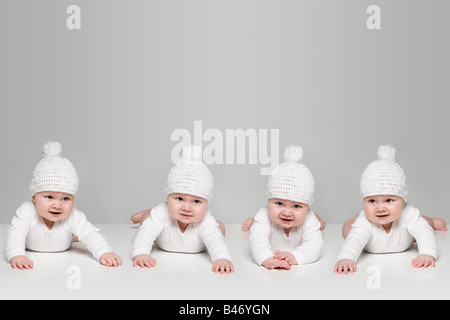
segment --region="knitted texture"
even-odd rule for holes
[[[46,191],[50,191],[67,193],[73,195],[75,195],[78,188],[79,182],[77,173],[73,165],[68,159],[61,157],[62,147],[59,142],[50,141],[45,143],[42,150],[44,158],[36,165],[30,185],[30,190],[33,195],[39,192]]]
[[[395,195],[401,197],[406,201],[407,194],[408,194],[406,181],[406,177],[403,170],[396,161],[396,151],[394,147],[390,145],[380,145],[378,149],[378,160],[371,162],[363,172],[360,183],[360,192],[362,197],[381,195]]]
[[[267,194],[268,199],[274,198],[285,199],[310,205],[314,202],[313,194],[314,196],[315,181],[313,176],[309,169],[303,164],[298,162],[302,161],[303,154],[303,150],[301,147],[291,145],[284,150],[284,162],[276,167],[270,176],[268,181]]]
[[[174,193],[182,193],[197,196],[208,200],[209,201],[212,199],[213,177],[209,169],[202,161],[202,151],[200,147],[192,145],[183,148],[182,160],[175,165],[171,170],[168,176],[166,191],[167,195]]]

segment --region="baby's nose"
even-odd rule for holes
[[[60,209],[62,208],[62,204],[60,202],[56,201],[57,202],[52,203],[51,208],[56,209]]]
[[[293,213],[289,210],[283,210],[281,213],[281,215],[289,218],[292,217]]]
[[[192,209],[191,205],[189,204],[184,204],[182,208],[182,210],[187,211],[191,211]]]

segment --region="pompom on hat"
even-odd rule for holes
[[[77,172],[72,164],[68,159],[61,157],[62,145],[58,142],[50,141],[45,143],[42,149],[43,158],[35,167],[32,180],[30,184],[30,189],[32,196],[39,192],[48,191],[61,192],[75,195],[78,189],[79,183]]]
[[[363,172],[360,183],[360,191],[362,198],[370,196],[381,195],[393,195],[398,196],[406,200],[408,193],[406,181],[406,177],[403,170],[396,161],[396,149],[391,145],[380,145],[378,148],[378,160],[371,162]]]
[[[304,164],[300,163],[303,157],[303,147],[291,145],[284,150],[284,162],[275,168],[269,178],[267,190],[266,194],[268,199],[276,198],[303,203],[310,205],[314,202],[314,196],[315,181],[313,176],[309,169]]]
[[[166,190],[166,194],[181,193],[197,196],[205,199],[209,201],[212,199],[213,179],[212,173],[206,165],[202,161],[202,151],[200,147],[195,145],[190,145],[182,149],[182,160],[175,165],[171,170],[168,176]]]

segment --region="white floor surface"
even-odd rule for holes
[[[406,252],[391,254],[362,254],[357,264],[358,272],[350,275],[338,275],[333,272],[336,257],[343,241],[341,235],[341,225],[328,225],[324,231],[324,245],[321,258],[317,262],[307,265],[295,266],[290,270],[267,270],[256,265],[251,257],[247,232],[241,232],[239,224],[228,224],[226,239],[233,257],[235,273],[228,275],[215,274],[211,272],[211,262],[207,253],[193,254],[170,253],[155,249],[153,255],[157,260],[157,268],[143,269],[132,266],[130,251],[133,238],[137,231],[137,225],[97,225],[117,254],[121,255],[124,261],[120,268],[110,268],[100,265],[84,247],[81,243],[74,243],[71,250],[59,253],[46,253],[28,252],[28,256],[34,261],[34,270],[13,270],[3,255],[0,264],[0,299],[133,299],[192,300],[271,300],[334,299],[450,299],[450,242],[446,232],[436,232],[439,251],[439,257],[435,268],[419,269],[413,268],[410,263],[417,253],[415,244]],[[0,225],[0,248],[4,251],[7,225]]]

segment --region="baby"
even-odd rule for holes
[[[289,146],[284,153],[284,163],[276,167],[269,178],[267,194],[268,206],[260,209],[255,215],[250,231],[250,245],[252,254],[256,263],[268,269],[290,269],[292,265],[300,265],[314,262],[320,257],[323,244],[321,229],[321,224],[315,214],[309,207],[312,203],[315,184],[313,176],[308,168],[299,162],[303,155],[303,148],[296,146]]]
[[[156,261],[150,254],[155,240],[158,247],[166,251],[190,253],[198,253],[207,249],[213,262],[212,269],[213,273],[234,273],[234,267],[231,261],[231,256],[224,238],[224,228],[222,232],[218,223],[207,209],[208,204],[212,197],[213,177],[207,166],[201,160],[202,152],[199,146],[188,146],[183,149],[183,159],[173,167],[169,174],[166,188],[167,202],[162,203],[151,210],[147,210],[133,216],[132,221],[142,223],[135,238],[132,248],[133,266],[148,267],[156,267]]]
[[[74,208],[74,199],[79,183],[77,172],[69,160],[60,156],[62,149],[61,144],[57,142],[47,142],[43,148],[44,157],[36,166],[30,186],[32,200],[24,203],[18,208],[7,232],[6,253],[7,259],[13,268],[17,268],[21,270],[34,268],[33,261],[26,256],[25,249],[41,252],[58,252],[68,250],[71,246],[75,235],[88,249],[101,264],[110,267],[116,267],[121,265],[122,261],[118,255],[114,254],[105,239],[100,233],[86,218],[82,212]]]
[[[417,268],[434,266],[437,255],[437,246],[433,229],[440,230],[447,230],[445,221],[421,216],[419,210],[406,202],[407,192],[406,178],[404,172],[396,161],[396,149],[390,145],[381,145],[378,149],[378,159],[369,164],[361,176],[360,189],[363,200],[363,210],[343,225],[343,234],[345,241],[338,256],[338,261],[334,268],[335,273],[344,274],[356,272],[356,263],[363,249],[371,253],[378,253],[401,252],[407,250],[415,238],[417,242],[419,255],[412,260],[412,266]]]

